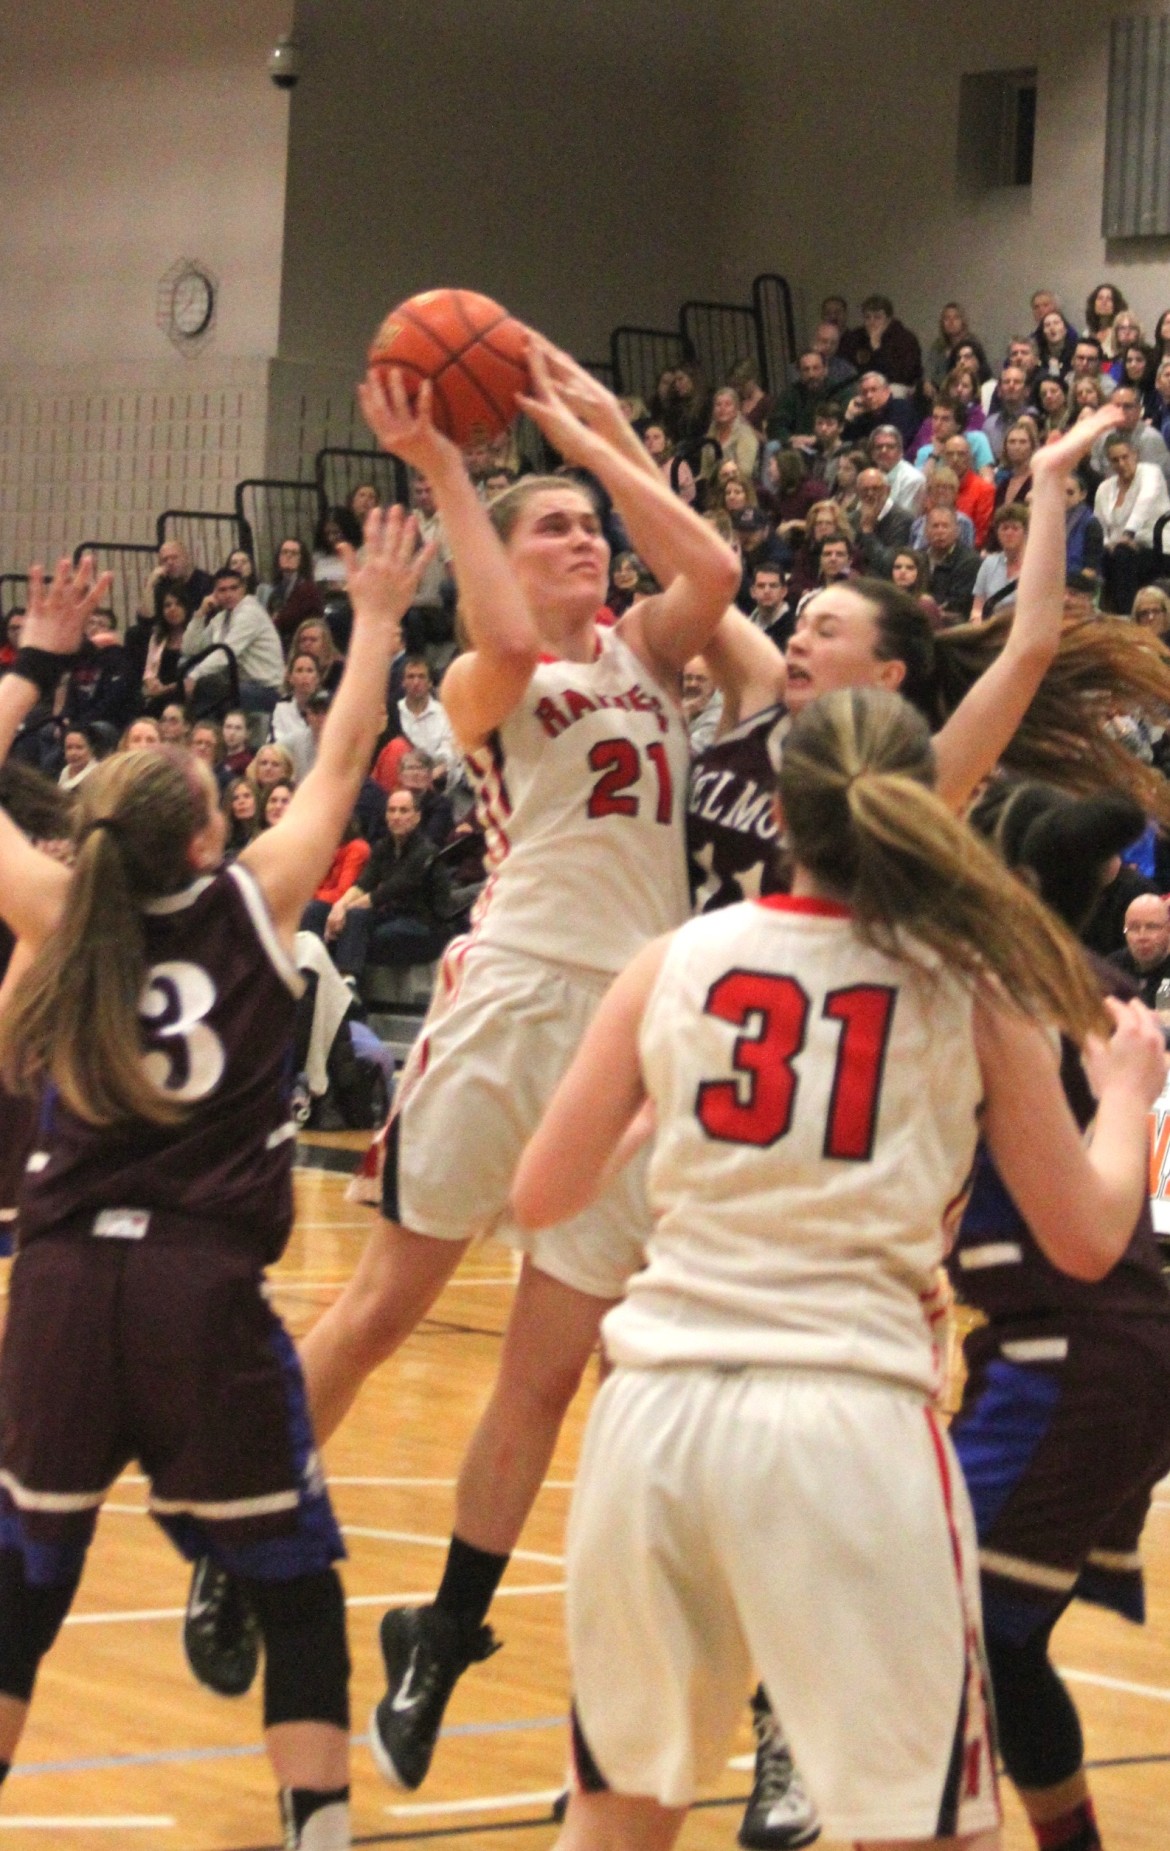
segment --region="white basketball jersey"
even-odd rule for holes
[[[683,829],[689,749],[679,706],[613,629],[604,629],[596,659],[587,665],[558,659],[539,664],[521,702],[483,748],[466,756],[487,838],[489,881],[473,915],[476,940],[549,959],[616,974],[650,938],[676,927],[689,913]]]
[[[924,969],[873,950],[854,932],[847,909],[821,901],[774,895],[693,920],[676,935],[646,1010],[641,1035],[642,1070],[658,1116],[648,1193],[656,1223],[645,1270],[631,1279],[626,1300],[604,1320],[606,1351],[630,1367],[692,1363],[821,1367],[889,1378],[932,1392],[938,1363],[924,1307],[942,1257],[945,1221],[972,1168],[981,1084],[973,1043],[971,990],[923,949]]]

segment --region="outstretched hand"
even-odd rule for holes
[[[20,645],[64,656],[75,654],[81,646],[88,617],[103,606],[111,591],[114,576],[108,571],[96,576],[93,555],[86,552],[76,570],[68,556],[60,558],[51,580],[47,582],[43,565],[30,565],[27,606]]]
[[[603,402],[611,396],[590,375],[540,337],[534,335],[529,338],[527,356],[533,392],[517,397],[518,406],[533,420],[566,462],[590,467],[597,457],[597,442],[605,440],[602,427],[610,416]],[[620,420],[620,409],[613,400],[613,406]]]
[[[1108,405],[1099,409],[1089,417],[1081,420],[1040,447],[1034,455],[1030,466],[1033,477],[1064,476],[1071,472],[1089,452],[1097,441],[1120,427],[1123,413],[1120,407]]]
[[[461,460],[457,446],[437,430],[432,419],[432,386],[429,380],[421,381],[413,406],[408,397],[401,369],[370,366],[365,379],[357,387],[358,400],[367,423],[382,448],[399,456],[409,465],[427,476],[446,460]]]
[[[417,521],[397,504],[387,509],[375,508],[369,512],[364,529],[364,547],[360,560],[353,547],[343,542],[337,547],[346,569],[346,586],[356,617],[397,626],[415,599],[422,575],[435,555],[433,543],[420,548]]]
[[[628,428],[628,422],[615,395],[599,380],[569,354],[541,336],[530,336],[529,363],[534,350],[539,353],[548,377],[569,409],[588,427],[614,441]]]

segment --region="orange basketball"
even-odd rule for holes
[[[432,413],[436,427],[461,446],[493,438],[505,430],[517,416],[516,394],[531,390],[525,351],[527,329],[493,300],[471,291],[444,287],[411,297],[392,311],[376,333],[369,352],[370,365],[380,369],[399,368],[412,403],[423,378],[432,381]]]

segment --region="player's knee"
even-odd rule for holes
[[[71,1605],[78,1582],[78,1576],[60,1584],[43,1587],[30,1584],[25,1575],[24,1560],[20,1550],[0,1550],[0,1693],[27,1703],[31,1697],[40,1662],[52,1646]]]
[[[265,1644],[264,1726],[294,1722],[322,1722],[348,1731],[350,1718],[348,1692],[350,1665],[346,1636],[344,1599],[337,1571],[331,1569],[285,1582],[250,1581],[247,1588],[258,1615]]]
[[[577,1358],[557,1358],[549,1354],[504,1358],[497,1381],[494,1398],[515,1410],[517,1418],[527,1425],[562,1421],[580,1385],[585,1364]]]
[[[1019,1646],[989,1636],[987,1644],[1001,1749],[1006,1770],[1018,1788],[1043,1789],[1064,1783],[1082,1767],[1084,1748],[1083,1737],[1076,1709],[1048,1656],[1048,1633],[1044,1630]]]

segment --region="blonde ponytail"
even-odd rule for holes
[[[859,935],[890,955],[913,958],[915,944],[931,949],[952,969],[974,978],[994,977],[1021,1011],[1061,1026],[1077,1039],[1106,1022],[1097,986],[1079,943],[933,794],[933,754],[925,721],[896,694],[857,687],[822,696],[797,718],[785,742],[779,789],[793,854],[819,885],[849,901]]]
[[[109,1126],[137,1118],[158,1124],[176,1123],[185,1110],[151,1083],[143,1064],[139,1005],[147,973],[142,907],[149,900],[178,890],[192,877],[186,851],[192,837],[208,819],[211,803],[204,776],[188,754],[151,750],[114,755],[81,783],[76,824],[76,858],[60,924],[39,949],[0,1024],[0,1074],[14,1091],[35,1092],[51,1082],[69,1110],[92,1125]]]

